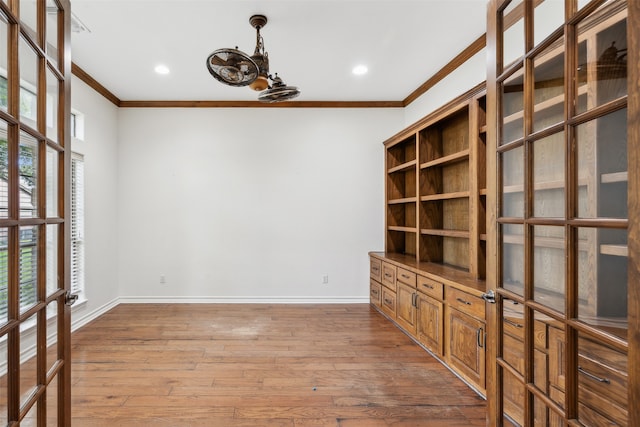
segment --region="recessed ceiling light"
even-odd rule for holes
[[[355,75],[363,75],[367,73],[368,71],[368,69],[366,65],[357,65],[352,69],[352,73]]]
[[[162,75],[165,75],[170,73],[170,69],[165,65],[160,64],[155,67],[155,72]]]

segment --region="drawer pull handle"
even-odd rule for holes
[[[477,344],[479,348],[484,348],[484,331],[482,327],[479,327],[476,332]]]
[[[371,270],[376,273],[379,272],[379,268],[375,267],[374,266]]]
[[[431,285],[423,284],[422,286],[429,289],[433,290],[435,288]]]
[[[389,305],[393,304],[392,303],[392,301],[388,299],[385,299],[385,303]]]
[[[409,275],[403,274],[402,273],[402,277],[406,279],[408,279],[411,277]]]
[[[472,303],[465,300],[459,297],[457,298],[456,298],[458,302],[462,303],[466,305],[472,305]]]
[[[385,273],[385,277],[389,278],[393,276],[389,273]]]
[[[378,290],[373,290],[370,292],[374,295],[378,295]]]
[[[578,371],[589,378],[601,383],[610,384],[610,380],[606,378],[602,378],[595,375],[587,371],[580,366],[578,366]]]
[[[503,318],[504,323],[511,325],[517,328],[521,328],[525,327],[523,325],[513,321],[506,318]]]

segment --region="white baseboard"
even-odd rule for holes
[[[203,296],[199,297],[173,296],[129,296],[119,298],[119,303],[210,303],[235,303],[280,304],[352,304],[369,303],[369,297],[317,297],[319,298],[311,297],[211,297]]]

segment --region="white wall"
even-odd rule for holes
[[[117,190],[118,174],[117,151],[118,108],[77,78],[73,76],[72,85],[72,108],[85,115],[85,141],[73,140],[71,150],[84,155],[85,167],[85,235],[86,240],[85,251],[85,292],[86,302],[75,307],[73,313],[74,324],[80,322],[87,316],[91,317],[110,306],[118,297],[117,254],[118,250],[117,233],[117,215],[118,197]]]
[[[275,301],[368,301],[368,251],[384,249],[384,218],[383,141],[403,127],[403,110],[397,109],[126,109],[119,110],[118,193],[118,271],[119,293],[124,299],[136,300]],[[329,284],[322,284],[322,276],[329,275]]]

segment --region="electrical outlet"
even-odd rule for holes
[[[323,275],[322,279],[322,283],[324,284],[328,284],[329,282],[329,276],[325,274],[326,275]]]
[[[164,274],[161,274],[160,277],[160,284],[165,284],[166,282],[166,278]]]

